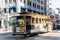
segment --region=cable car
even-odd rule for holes
[[[24,12],[20,13],[20,16],[14,17],[12,18],[16,18],[12,21],[16,20],[15,21],[14,23],[13,21],[13,35],[22,35],[35,34],[43,32],[47,32],[52,30],[52,19],[48,16],[35,13],[31,12]]]

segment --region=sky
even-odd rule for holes
[[[60,0],[55,0],[55,6],[54,4],[55,8],[56,8],[60,7]]]

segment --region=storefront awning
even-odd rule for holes
[[[20,8],[25,9],[26,9],[39,13],[44,14],[44,12],[42,11],[38,11],[31,8],[27,8],[24,6],[20,6]],[[16,5],[12,5],[14,6],[9,6],[9,8],[16,8]]]

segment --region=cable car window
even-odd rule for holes
[[[39,23],[41,23],[41,18],[39,18]]]
[[[33,17],[32,19],[32,23],[34,23],[35,19]]]
[[[36,18],[36,23],[38,23],[38,18]]]
[[[26,23],[27,25],[31,24],[31,16],[26,16]]]

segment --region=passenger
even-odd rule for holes
[[[20,26],[24,26],[24,20],[23,19],[19,19],[19,22]]]

